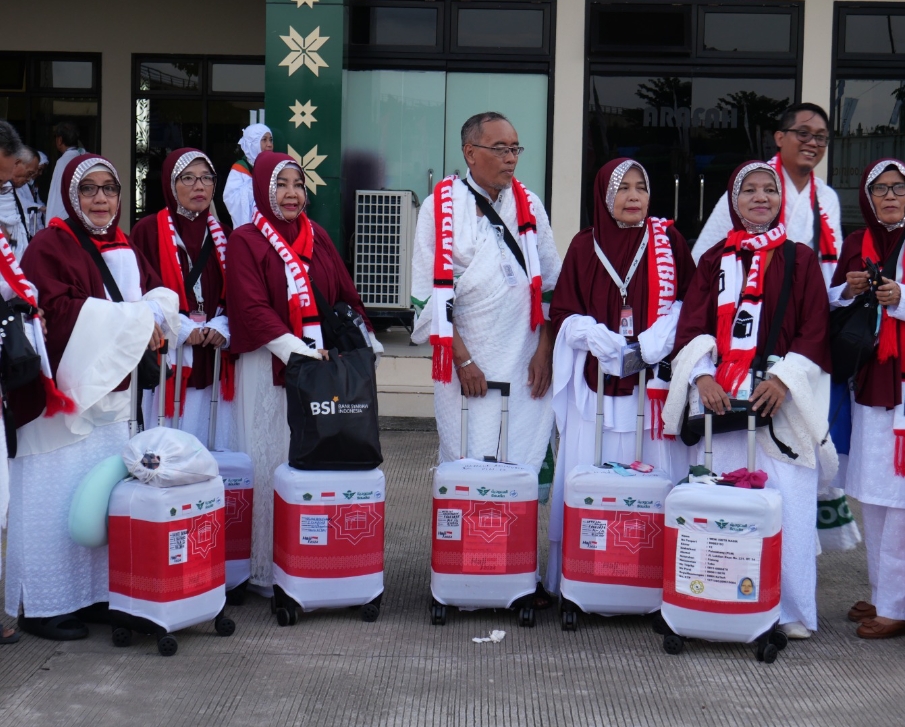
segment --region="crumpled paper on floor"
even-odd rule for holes
[[[489,637],[475,637],[471,640],[476,643],[480,643],[489,642],[498,643],[502,641],[506,635],[505,631],[498,630],[494,630],[489,632],[490,633]]]

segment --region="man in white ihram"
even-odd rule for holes
[[[835,191],[812,172],[825,155],[829,136],[827,114],[821,107],[810,103],[802,103],[787,108],[780,120],[780,128],[773,135],[779,151],[769,162],[782,176],[783,196],[780,218],[786,227],[788,239],[811,246],[818,256],[825,283],[829,287],[843,239],[841,227],[839,199]],[[724,193],[714,208],[692,249],[693,260],[698,263],[705,252],[717,243],[725,239],[732,226],[727,195]]]

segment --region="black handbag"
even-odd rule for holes
[[[832,365],[832,380],[838,383],[844,383],[857,374],[860,370],[874,355],[879,333],[880,317],[879,303],[876,294],[876,287],[882,283],[879,275],[893,280],[898,259],[905,237],[905,232],[886,261],[880,274],[872,274],[872,282],[867,291],[858,295],[850,305],[833,309],[830,315],[830,349]]]
[[[326,350],[336,349],[341,352],[345,352],[363,348],[370,348],[370,344],[359,326],[361,319],[360,315],[347,303],[340,301],[331,307],[319,290],[312,281],[312,286],[318,310],[320,312],[323,343]]]
[[[100,272],[104,284],[113,302],[123,302],[124,299],[109,269],[100,252],[80,226],[73,223],[67,218],[66,223],[75,235],[83,248],[90,256]],[[152,389],[158,386],[160,381],[160,364],[158,360],[158,352],[147,349],[144,352],[137,368],[138,383],[140,389]],[[174,375],[171,369],[167,368],[166,375],[168,379]]]
[[[767,363],[775,348],[784,319],[790,295],[796,255],[795,243],[787,239],[783,247],[785,260],[783,284],[771,324],[763,354],[755,359],[751,387],[752,393],[762,379],[757,374],[766,371]],[[730,399],[730,410],[719,416],[712,417],[713,434],[747,430],[751,403],[746,399]],[[689,446],[696,444],[704,434],[704,411],[692,415],[689,405],[686,405],[680,434],[681,441]],[[756,413],[755,427],[770,426],[772,432],[772,418]],[[780,444],[781,449],[786,446]]]
[[[378,467],[383,461],[379,439],[376,381],[373,351],[369,348],[358,348],[345,352],[329,350],[329,360],[321,360],[299,354],[292,354],[286,366],[287,415],[290,431],[289,466],[302,470],[368,470]]]
[[[2,338],[2,353],[0,353],[0,380],[4,391],[20,388],[38,377],[41,369],[41,359],[25,332],[25,317],[31,318],[37,312],[30,304],[20,298],[16,297],[8,301],[0,299],[0,338]]]

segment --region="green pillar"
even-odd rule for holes
[[[327,230],[342,255],[346,247],[340,236],[341,205],[340,201],[342,94],[342,75],[344,24],[343,0],[267,0],[266,34],[265,119],[273,133],[275,150],[288,153],[297,159],[306,172],[309,197],[308,215]]]

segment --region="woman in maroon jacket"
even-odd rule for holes
[[[370,329],[360,297],[343,262],[326,232],[304,214],[307,200],[303,170],[289,155],[263,151],[257,158],[253,172],[253,187],[257,210],[251,222],[236,229],[229,238],[229,264],[227,268],[227,305],[230,312],[231,350],[240,355],[236,369],[236,426],[239,448],[250,455],[255,464],[254,507],[250,585],[266,595],[272,591],[273,472],[287,459],[289,439],[284,382],[285,365],[293,353],[319,358],[325,353],[318,310],[312,289],[315,285],[330,305],[343,300],[361,314]]]
[[[179,295],[181,327],[176,346],[168,354],[169,365],[175,369],[178,348],[182,347],[183,355],[182,406],[180,427],[207,443],[215,348],[229,346],[229,328],[225,305],[225,273],[227,238],[232,230],[222,226],[209,211],[217,179],[210,159],[198,149],[182,148],[169,153],[162,166],[162,183],[166,208],[139,221],[130,233],[130,242],[140,250],[166,286]],[[221,370],[222,393],[217,432],[217,448],[226,448],[230,445],[233,389],[232,360],[226,355]],[[158,402],[156,391],[143,399],[144,420],[148,427],[157,422]],[[175,380],[171,379],[168,384],[167,416],[173,416]]]
[[[849,619],[860,622],[856,635],[862,638],[887,638],[905,633],[905,414],[903,410],[903,380],[905,376],[905,323],[905,308],[902,304],[903,265],[900,244],[905,233],[905,163],[896,159],[881,159],[865,167],[859,191],[860,208],[866,227],[851,234],[845,240],[833,282],[834,286],[847,284],[840,297],[846,302],[867,289],[868,275],[863,269],[868,258],[881,267],[895,258],[895,280],[885,278],[877,293],[882,311],[879,349],[855,377],[851,443],[845,488],[847,493],[861,501],[870,581],[872,592],[871,602],[859,601],[849,610]]]

